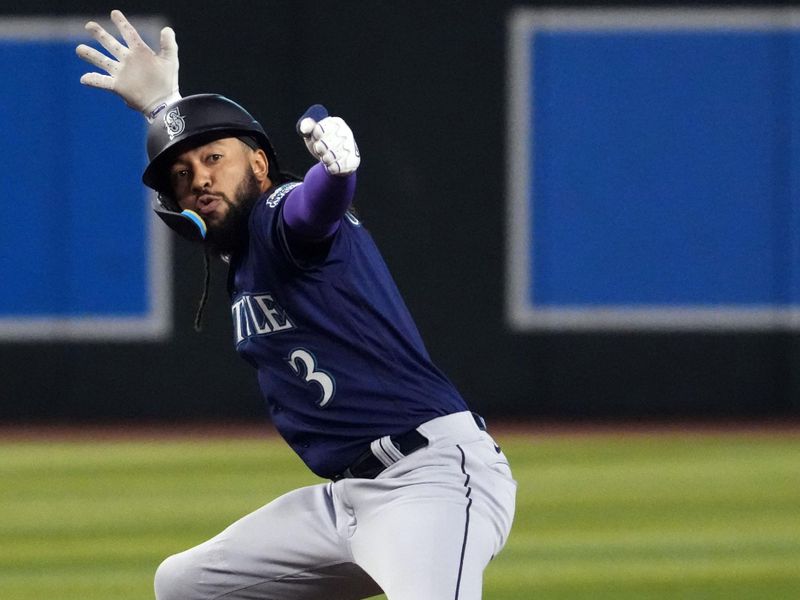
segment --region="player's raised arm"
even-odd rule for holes
[[[308,150],[319,163],[311,168],[306,175],[303,185],[292,191],[287,198],[283,212],[283,218],[290,231],[300,237],[313,241],[327,238],[337,231],[340,220],[350,205],[355,191],[355,173],[360,164],[360,154],[351,128],[340,117],[330,116],[322,105],[314,105],[298,120],[297,131],[303,138]]]
[[[85,27],[96,41],[109,53],[110,57],[91,47],[84,44],[77,45],[76,52],[79,57],[107,73],[90,72],[83,75],[79,81],[85,85],[114,92],[122,98],[128,106],[142,113],[151,121],[160,109],[180,98],[178,75],[179,68],[178,51],[174,30],[169,27],[162,28],[160,36],[160,51],[157,55],[143,40],[121,11],[113,10],[110,16],[125,44],[119,41],[96,22],[90,20]]]

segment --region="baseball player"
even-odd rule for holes
[[[297,130],[316,162],[298,182],[281,172],[276,154],[262,126],[243,107],[220,95],[203,94],[181,97],[178,87],[178,59],[174,31],[163,29],[159,55],[149,49],[119,10],[110,14],[125,43],[121,43],[92,21],[86,27],[114,59],[82,44],[77,54],[108,74],[84,74],[83,84],[113,91],[150,120],[147,144],[149,161],[142,179],[159,194],[156,211],[170,228],[228,260],[234,346],[254,368],[274,426],[310,470],[329,481],[290,492],[237,521],[211,540],[164,560],[155,574],[157,600],[263,599],[267,600],[356,599],[385,593],[390,600],[474,600],[481,597],[483,569],[505,544],[512,522],[516,487],[505,456],[447,378],[435,367],[370,235],[350,210],[361,158],[350,126],[317,104],[297,122]]]

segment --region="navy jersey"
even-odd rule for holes
[[[250,215],[248,248],[232,260],[231,290],[236,351],[257,369],[259,384],[275,427],[313,472],[322,477],[332,477],[347,468],[377,437],[405,432],[432,418],[467,410],[466,404],[449,380],[433,365],[415,325],[370,235],[350,212],[344,216],[324,258],[303,263],[288,250],[281,211],[283,201],[297,183],[289,183],[267,192],[258,202]]]

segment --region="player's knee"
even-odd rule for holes
[[[197,573],[198,567],[191,559],[191,555],[187,552],[168,557],[160,564],[156,572],[154,584],[156,600],[188,600],[197,598],[197,590],[193,588],[199,580]]]

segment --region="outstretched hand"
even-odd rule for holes
[[[178,50],[174,30],[168,26],[162,29],[160,35],[160,51],[157,55],[143,40],[120,10],[112,10],[111,18],[125,43],[121,43],[96,22],[90,21],[84,27],[102,47],[109,52],[113,59],[93,48],[84,44],[77,45],[76,52],[78,56],[96,67],[105,71],[108,75],[95,72],[86,73],[80,79],[81,84],[111,91],[119,95],[129,107],[141,112],[151,120],[164,105],[180,99],[178,76],[179,67]]]
[[[311,155],[323,164],[328,173],[333,175],[346,176],[356,171],[360,164],[360,153],[352,131],[345,121],[339,117],[329,116],[324,106],[317,104],[310,107],[298,121],[296,128],[298,133],[302,136],[307,148]]]

